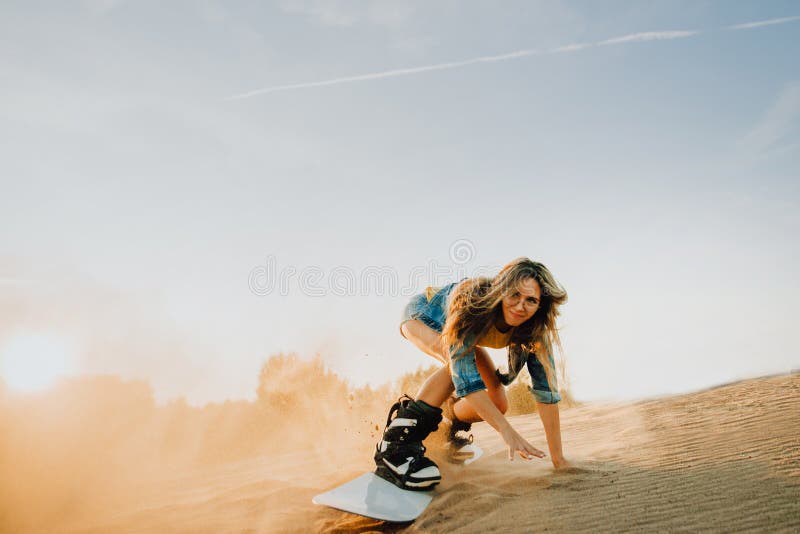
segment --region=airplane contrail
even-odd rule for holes
[[[645,32],[632,34],[606,40],[593,44],[596,46],[602,46],[616,44],[620,44],[632,42],[643,42],[657,40],[667,40],[688,37],[698,34],[700,32],[694,31],[663,31],[661,32]]]
[[[726,29],[733,30],[740,30],[779,24],[800,20],[800,16],[793,16],[791,17],[779,18],[762,21],[740,24],[726,27]]]
[[[247,98],[261,94],[294,89],[324,86],[352,82],[400,76],[430,71],[450,69],[477,63],[502,61],[515,58],[528,56],[543,53],[536,50],[522,50],[514,52],[495,56],[480,57],[461,61],[444,63],[410,68],[392,70],[314,82],[268,87],[228,97],[224,100],[234,100]]]
[[[490,63],[510,60],[537,55],[574,52],[595,47],[661,40],[670,40],[690,37],[703,33],[700,31],[675,30],[671,31],[643,32],[626,35],[591,43],[578,43],[562,46],[547,50],[531,49],[525,49],[498,55],[477,57],[472,59],[370,73],[318,81],[266,87],[230,96],[223,99],[225,101],[241,100],[260,95],[283,91],[334,85],[417,74],[426,72],[453,69],[480,63]],[[721,29],[728,30],[741,30],[786,23],[800,20],[800,16],[793,16],[728,26]]]

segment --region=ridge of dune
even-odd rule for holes
[[[562,410],[562,430],[567,456],[581,468],[569,473],[555,472],[547,460],[509,461],[500,436],[485,424],[474,425],[475,440],[485,451],[484,457],[466,468],[439,461],[444,476],[429,507],[413,524],[389,524],[311,504],[311,497],[371,469],[369,436],[331,457],[332,442],[283,454],[266,455],[199,470],[188,470],[131,490],[136,499],[97,502],[90,513],[60,526],[60,531],[88,533],[113,532],[449,532],[747,531],[798,532],[800,524],[800,373],[747,380],[693,393],[625,403],[595,403]],[[511,417],[512,424],[537,447],[547,449],[538,415]]]
[[[446,499],[438,499],[408,531],[448,532],[511,531],[661,531],[684,530],[741,531],[745,530],[796,531],[800,523],[800,374],[745,381],[697,393],[624,404],[592,405],[565,411],[562,423],[565,442],[571,457],[586,470],[578,473],[557,473],[545,465],[521,466],[507,462],[502,445],[490,429],[482,428],[479,440],[490,448],[489,460],[478,468],[460,473],[460,481],[445,491]],[[519,416],[514,421],[534,443],[545,443],[539,421]]]
[[[358,532],[386,528],[410,532],[506,532],[699,531],[746,531],[797,532],[800,524],[800,373],[738,382],[695,393],[627,403],[591,404],[562,411],[562,430],[567,454],[583,469],[570,473],[555,472],[547,461],[508,461],[504,445],[495,431],[484,424],[475,425],[475,439],[486,451],[483,459],[466,468],[443,465],[443,480],[431,505],[413,524],[396,528],[328,510],[318,510],[317,530]],[[537,415],[514,416],[511,423],[536,446],[547,448],[543,431]]]

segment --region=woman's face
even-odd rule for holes
[[[541,290],[537,281],[533,278],[527,278],[520,283],[517,290],[513,290],[503,298],[502,305],[504,321],[511,326],[517,326],[523,323],[532,317],[538,309],[540,304]]]

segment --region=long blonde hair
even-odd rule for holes
[[[523,281],[531,278],[536,280],[542,290],[539,307],[531,318],[514,328],[508,348],[509,368],[507,373],[497,373],[502,383],[507,384],[513,381],[527,360],[528,353],[533,353],[544,368],[551,390],[555,390],[557,384],[553,350],[554,345],[564,353],[555,319],[560,315],[559,306],[567,302],[567,292],[555,279],[550,271],[542,264],[521,256],[503,267],[495,277],[479,277],[463,280],[452,292],[449,299],[447,318],[443,328],[442,337],[454,358],[462,357],[474,348],[476,342],[488,332],[498,317],[502,316],[502,300],[506,296],[517,291]]]

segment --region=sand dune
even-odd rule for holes
[[[793,374],[745,381],[686,395],[622,404],[594,404],[563,410],[562,423],[567,450],[580,469],[567,473],[554,472],[546,460],[508,462],[500,437],[487,425],[476,425],[476,438],[487,454],[468,468],[442,463],[445,478],[428,510],[413,524],[393,525],[311,505],[311,497],[370,468],[370,459],[363,454],[339,455],[333,464],[320,451],[300,450],[278,456],[250,459],[201,471],[192,471],[166,478],[136,492],[138,499],[100,503],[84,516],[59,526],[65,532],[365,532],[369,531],[446,532],[747,531],[800,532],[800,375]],[[513,424],[541,448],[546,447],[541,425],[535,415],[513,417]]]

